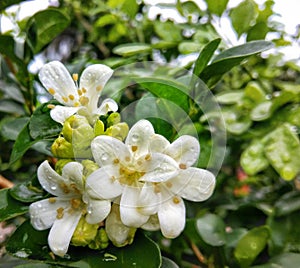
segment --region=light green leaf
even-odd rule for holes
[[[300,262],[300,254],[296,253],[292,253],[288,252],[290,253],[283,253],[274,257],[269,260],[267,264],[252,266],[252,268],[277,268],[298,267]]]
[[[240,90],[234,90],[230,91],[226,91],[222,92],[216,96],[217,101],[221,104],[234,104],[239,102],[243,99],[244,95],[244,92]]]
[[[182,39],[182,35],[181,30],[178,25],[170,21],[162,22],[158,20],[157,20],[155,21],[154,22],[154,29],[156,34],[162,39],[166,41],[173,42],[180,42]]]
[[[28,41],[34,53],[39,52],[42,48],[48,44],[58,35],[69,26],[70,22],[70,18],[62,11],[58,9],[53,9],[49,8],[49,9],[44,10],[37,13],[28,21],[28,35],[29,37]]]
[[[7,139],[10,140],[16,140],[17,138],[17,137],[26,124],[28,123],[29,119],[28,117],[24,117],[20,118],[9,118],[4,121],[4,119],[1,123],[0,131],[2,136]]]
[[[141,43],[127,43],[129,44],[124,44],[116,46],[113,50],[113,53],[126,57],[135,56],[133,55],[139,56],[139,54],[149,53],[152,50],[150,45]]]
[[[198,43],[191,41],[185,41],[181,42],[178,46],[178,49],[180,53],[184,54],[188,54],[196,52],[200,50],[202,46]]]
[[[236,7],[231,10],[230,15],[232,25],[239,37],[244,33],[247,32],[250,27],[258,14],[257,11],[257,4],[252,0],[245,0],[242,2]]]
[[[7,7],[8,7],[12,5],[17,4],[23,1],[21,0],[1,0],[0,3],[0,11],[1,11]]]
[[[248,43],[249,41],[258,40],[264,40],[266,36],[269,31],[269,28],[266,22],[258,22],[248,30],[247,39]]]
[[[240,264],[242,268],[245,267],[249,267],[253,262],[262,250],[266,247],[270,234],[269,228],[266,226],[261,226],[252,229],[243,236],[239,241],[234,251],[234,255],[237,260]]]
[[[208,8],[209,11],[214,14],[218,15],[220,17],[223,13],[225,11],[227,4],[229,0],[217,0],[219,1],[211,0],[205,0],[207,4]]]
[[[212,246],[221,246],[225,244],[226,242],[225,224],[222,219],[222,218],[217,215],[213,214],[206,214],[196,219],[196,228],[198,232],[198,233],[206,243]]]

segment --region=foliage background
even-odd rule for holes
[[[79,72],[90,63],[104,63],[115,69],[130,63],[151,61],[163,63],[174,63],[191,71],[205,82],[221,106],[227,134],[227,146],[225,158],[217,179],[217,187],[211,199],[200,204],[186,202],[188,219],[184,233],[179,237],[171,241],[165,239],[158,233],[147,233],[151,240],[140,234],[132,247],[122,252],[126,257],[122,267],[132,267],[129,257],[148,265],[159,266],[162,258],[163,267],[186,267],[275,267],[297,267],[300,262],[300,191],[299,171],[300,153],[299,135],[300,119],[299,95],[300,91],[299,78],[300,68],[294,61],[285,62],[282,55],[276,52],[276,48],[289,45],[291,41],[298,42],[299,32],[292,36],[282,30],[282,25],[274,21],[273,1],[269,0],[259,7],[253,0],[245,0],[235,8],[227,8],[228,0],[206,0],[207,10],[202,10],[192,1],[156,5],[163,10],[175,10],[182,19],[178,22],[158,14],[150,20],[148,16],[151,5],[133,0],[83,1],[60,0],[59,6],[50,7],[24,20],[18,21],[18,12],[10,14],[6,8],[21,1],[7,0],[0,3],[0,10],[15,22],[15,28],[11,31],[0,35],[0,171],[2,176],[15,184],[14,188],[1,190],[0,207],[3,234],[20,225],[26,217],[28,203],[43,197],[35,178],[37,166],[46,158],[52,159],[47,147],[57,133],[57,126],[52,124],[49,133],[39,128],[46,117],[43,103],[50,98],[40,85],[33,61],[39,59],[43,61],[60,60],[73,72]],[[45,232],[34,232],[26,222],[17,230],[8,244],[5,238],[0,241],[2,246],[0,262],[9,267],[16,265],[27,267],[24,260],[19,261],[4,253],[4,245],[15,256],[20,257],[20,249],[27,248],[37,252],[37,256],[27,253],[25,257],[43,260],[43,267],[50,267],[49,263],[75,267],[85,264],[92,266],[99,261],[93,252],[88,251],[75,260],[52,260],[44,256],[36,244],[22,244],[25,234],[45,241]],[[190,103],[188,112],[200,138],[202,153],[199,165],[206,167],[211,146],[210,139],[210,130],[199,108]],[[118,97],[121,108],[150,94],[161,96],[153,80],[150,86],[127,88]],[[228,16],[234,31],[246,44],[231,51],[231,40],[226,40],[216,27],[221,16]],[[261,56],[256,54],[270,48],[270,44],[258,41],[266,39],[267,33],[277,33],[272,41],[275,47],[275,53]],[[156,121],[154,125],[159,132],[169,138],[174,137],[161,122]],[[103,254],[103,267],[119,267],[120,263],[108,262]],[[149,262],[141,261],[140,244],[146,252],[142,256]],[[212,111],[205,115],[214,121],[215,115]],[[28,133],[28,121],[34,130]],[[188,132],[188,126],[183,124],[182,128]],[[79,252],[69,253],[74,257]],[[116,255],[121,254],[112,250]]]

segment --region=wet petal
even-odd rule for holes
[[[136,187],[126,186],[125,187],[122,194],[120,204],[120,212],[121,220],[124,224],[128,226],[137,228],[141,226],[146,223],[149,218],[149,216],[141,214],[138,209],[138,204],[137,204],[139,196],[139,193],[140,189]]]
[[[110,165],[112,166],[106,166],[99,169],[95,171],[91,174],[88,177],[86,181],[86,191],[89,196],[96,199],[112,199],[120,195],[122,192],[123,187],[120,184],[118,180],[119,173],[118,169],[114,166]]]
[[[48,243],[53,253],[57,255],[62,257],[67,253],[70,242],[77,225],[80,219],[81,215],[81,210],[77,210],[70,213],[65,213],[63,217],[60,219],[56,219],[50,231],[48,238]]]
[[[180,197],[174,196],[172,197],[167,199],[167,201],[163,202],[160,207],[158,213],[158,218],[160,223],[160,227],[163,235],[167,238],[174,238],[178,236],[183,230],[185,225],[185,206],[183,201]]]
[[[197,201],[195,202],[203,201],[209,198],[213,192],[215,185],[215,177],[212,173],[208,171],[203,169],[195,168],[192,167],[181,171],[175,178],[171,180],[172,186],[172,192],[179,195],[185,199],[192,201]]]
[[[64,209],[70,205],[69,200],[61,200],[58,198],[53,198],[55,197],[48,199],[46,199],[32,203],[29,208],[29,212],[32,226],[36,229],[39,230],[44,230],[50,228],[53,224],[56,219],[57,215],[57,210],[58,208],[62,208]]]
[[[131,158],[131,155],[124,143],[117,139],[109,136],[104,135],[96,137],[91,144],[91,148],[95,161],[101,166],[110,165],[114,163],[115,161],[119,161],[124,162],[126,158]]]
[[[148,231],[156,231],[160,229],[160,225],[157,214],[150,216],[149,220],[143,225],[142,224],[141,228]]]
[[[67,119],[68,118],[77,112],[80,109],[77,107],[69,107],[57,105],[50,111],[50,115],[53,120],[59,123],[64,124],[64,123]]]
[[[87,67],[83,72],[80,78],[80,89],[85,89],[86,91],[85,96],[89,99],[88,108],[89,106],[91,111],[95,111],[97,109],[98,99],[104,86],[113,73],[113,70],[109,67],[105,65],[99,64],[95,64]]]
[[[67,187],[68,187],[69,182],[67,181],[54,170],[52,168],[46,159],[38,168],[37,173],[38,179],[41,185],[45,190],[53,195],[68,198],[70,198],[78,195],[71,191],[68,191]]]
[[[149,121],[145,120],[141,120],[134,124],[130,130],[126,139],[125,144],[131,149],[133,153],[135,158],[138,158],[148,153],[149,151],[149,140],[152,135],[154,135],[154,130],[152,125]]]
[[[162,153],[170,144],[170,143],[166,138],[161,135],[157,134],[154,134],[150,139],[149,151],[152,152],[157,152]]]
[[[69,184],[73,183],[75,184],[77,189],[82,192],[83,190],[83,167],[80,163],[76,162],[70,162],[65,165],[62,170],[62,177],[68,180],[69,180]]]
[[[118,104],[112,99],[108,98],[104,100],[101,104],[99,108],[98,108],[96,113],[99,115],[103,115],[108,114],[106,113],[113,111],[111,112],[116,112],[118,109]]]
[[[68,71],[62,63],[58,61],[52,61],[52,62],[45,64],[41,69],[39,73],[39,78],[43,85],[49,92],[49,93],[53,95],[55,99],[61,103],[69,106],[73,106],[74,102],[78,97],[77,89],[73,80],[71,76]],[[74,96],[74,100],[73,101],[69,99],[70,94]],[[68,102],[65,101],[67,98]]]
[[[177,162],[170,157],[166,155],[158,153],[155,153],[150,156],[150,158],[143,162],[140,168],[146,172],[146,174],[140,178],[140,181],[155,182],[162,182],[167,180],[177,175],[177,174],[179,170]]]
[[[167,147],[164,153],[172,157],[183,169],[189,167],[195,163],[198,159],[200,152],[200,147],[199,143],[197,139],[191,136],[185,135],[184,135],[180,137]]]
[[[158,196],[155,191],[155,186],[151,183],[145,183],[142,188],[140,192],[139,197],[137,203],[138,208],[139,212],[143,214],[144,215],[152,215],[156,213],[157,213],[159,202],[160,200]]]
[[[90,199],[88,204],[87,211],[86,221],[91,224],[96,224],[102,222],[108,215],[111,209],[111,202],[107,200],[102,200]]]

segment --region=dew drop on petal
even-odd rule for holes
[[[102,161],[106,161],[108,158],[108,154],[107,153],[103,153],[100,158],[101,158]]]
[[[139,135],[135,134],[132,135],[132,140],[133,142],[137,142],[139,139]]]
[[[57,186],[55,185],[51,185],[50,188],[53,192],[54,191],[57,189]]]

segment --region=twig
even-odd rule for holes
[[[190,246],[191,244],[191,249],[192,249],[195,255],[199,261],[199,262],[204,264],[207,263],[206,259],[203,255],[200,250],[197,246],[196,244],[191,241]]]
[[[13,183],[1,175],[0,176],[0,189],[5,188],[11,188],[15,185]]]

